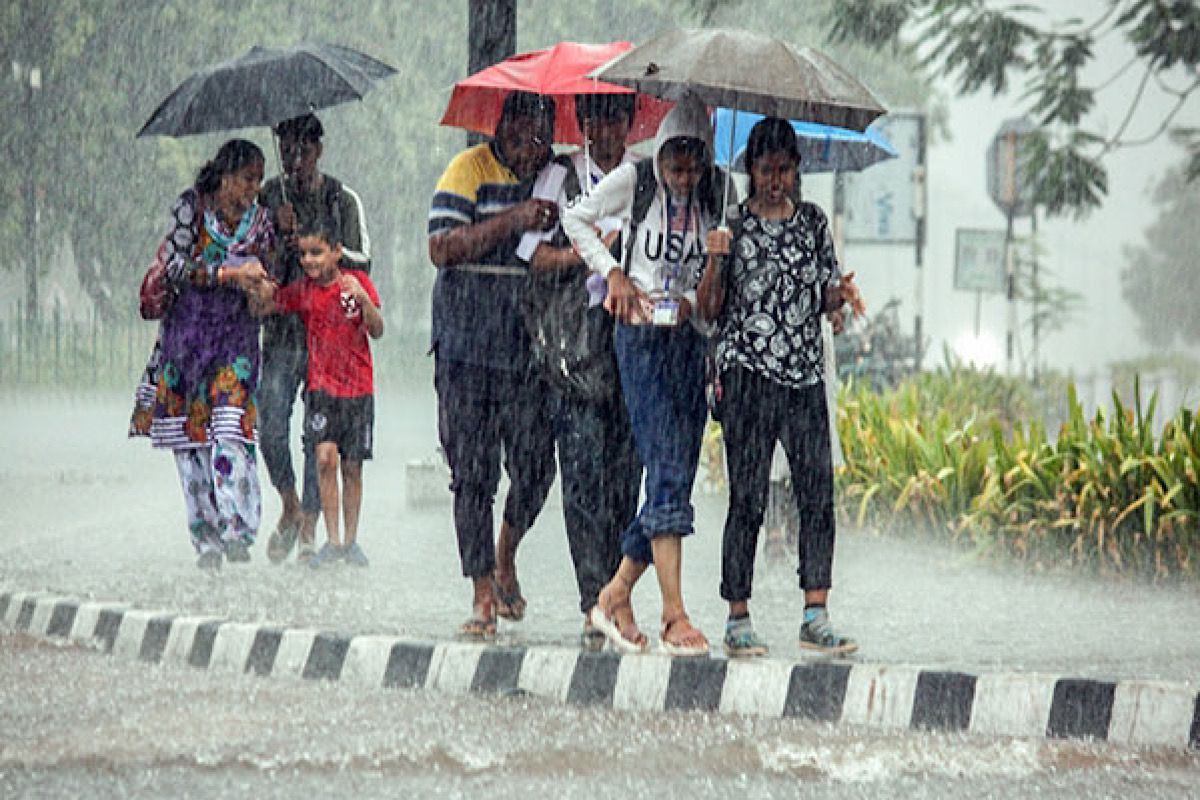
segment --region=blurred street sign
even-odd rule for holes
[[[1006,289],[1005,243],[1006,235],[1004,230],[960,228],[956,230],[954,285],[955,290],[994,293],[1003,293]]]
[[[1033,130],[1032,124],[1023,117],[1005,121],[994,137],[987,151],[987,189],[990,197],[1006,216],[1019,217],[1029,216],[1033,209],[1033,187],[1024,174],[1024,163],[1027,156],[1026,147],[1023,143]]]

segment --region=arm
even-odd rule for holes
[[[730,251],[731,233],[728,229],[718,228],[708,232],[706,245],[707,251],[706,266],[697,290],[697,310],[701,319],[705,321],[713,321],[720,312],[724,298],[724,289],[722,279],[723,262]]]
[[[539,244],[529,262],[530,269],[534,272],[540,272],[563,271],[582,266],[584,262],[580,255],[571,247],[556,247],[548,243]]]
[[[370,239],[363,206],[360,196],[343,183],[340,200],[341,204],[343,263],[348,268],[360,270],[365,273],[370,274],[371,258]]]
[[[429,252],[431,261],[439,268],[448,268],[478,260],[506,239],[527,230],[547,230],[557,222],[556,205],[552,201],[529,199],[501,213],[481,222],[456,226],[429,238]]]
[[[562,221],[564,230],[588,267],[606,278],[608,285],[607,309],[621,320],[629,322],[642,315],[644,295],[626,275],[598,232],[596,225],[602,219],[612,216],[629,221],[636,180],[636,171],[633,165],[625,164],[611,172],[595,186],[590,194],[580,198],[563,212]]]
[[[365,288],[355,275],[344,272],[338,279],[342,290],[348,293],[356,299],[361,310],[363,324],[371,337],[377,339],[381,337],[384,331],[384,319],[379,307]]]
[[[193,257],[198,226],[202,224],[199,199],[194,190],[188,190],[178,197],[172,207],[170,221],[167,228],[165,239],[167,250],[166,256],[168,280],[172,288],[177,291],[185,285],[193,283],[210,283],[216,280],[215,269],[212,275],[204,264]]]

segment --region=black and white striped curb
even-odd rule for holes
[[[975,675],[902,666],[824,661],[792,663],[775,660],[677,659],[656,655],[623,656],[549,647],[510,647],[297,629],[133,609],[115,603],[93,602],[41,593],[0,592],[0,623],[28,634],[98,645],[111,654],[152,663],[185,664],[196,668],[335,681],[385,688],[421,688],[449,692],[525,692],[567,703],[643,711],[688,710],[799,718],[877,728],[914,729],[1028,737],[1089,738],[1139,746],[1200,747],[1200,696],[1195,687],[1174,683],[1137,680],[1113,682],[1024,673]]]

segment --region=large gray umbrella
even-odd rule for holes
[[[591,73],[592,77],[674,101],[688,91],[695,93],[705,104],[862,131],[885,110],[868,88],[830,58],[811,48],[794,45],[762,34],[732,29],[673,30],[634,48]]]
[[[255,47],[242,56],[210,66],[190,76],[156,109],[136,136],[158,135],[179,136],[250,127],[271,126],[279,122],[324,108],[362,98],[376,81],[397,73],[394,68],[358,51],[338,45],[302,43],[286,47]]]

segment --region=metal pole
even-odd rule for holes
[[[517,15],[516,0],[468,0],[468,75],[499,62],[515,53]],[[474,145],[491,138],[476,133],[468,133],[468,145]]]
[[[1039,363],[1040,351],[1040,322],[1039,318],[1040,294],[1038,253],[1037,222],[1036,204],[1031,209],[1032,242],[1031,249],[1031,279],[1032,313],[1032,381],[1037,386],[1040,376],[1040,367]]]
[[[1016,265],[1013,241],[1014,216],[1012,206],[1006,216],[1005,254],[1006,274],[1006,288],[1008,307],[1006,341],[1006,375],[1013,376],[1013,372],[1016,319]]]
[[[915,276],[914,299],[915,309],[914,332],[915,339],[914,370],[920,373],[922,360],[923,344],[924,274],[923,265],[927,212],[926,205],[927,170],[926,161],[926,128],[924,115],[918,115],[917,120],[918,124],[917,163],[914,174],[914,212],[917,216],[915,230]]]
[[[981,290],[977,290],[975,294],[975,307],[974,328],[974,332],[976,343],[978,343],[981,325],[981,314],[982,292]]]

